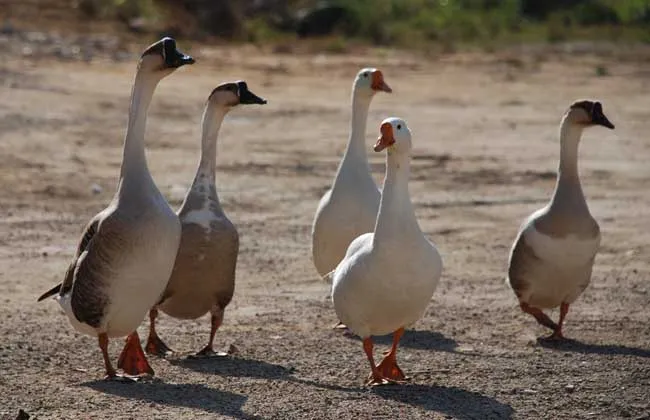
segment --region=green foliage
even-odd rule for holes
[[[392,44],[412,46],[438,42],[446,45],[476,43],[485,45],[504,40],[514,40],[519,37],[527,38],[536,33],[551,42],[565,41],[577,36],[586,37],[591,33],[598,38],[609,36],[617,38],[624,32],[636,35],[650,32],[650,0],[334,0],[330,3],[346,8],[348,21],[340,27],[345,35],[369,40],[376,44]],[[642,35],[640,40],[647,41],[650,35]],[[602,26],[610,28],[603,31]],[[540,32],[540,27],[546,29]]]
[[[598,39],[650,41],[650,0],[284,0],[261,2],[257,0],[77,0],[81,7],[100,17],[113,16],[127,20],[137,17],[150,18],[171,5],[179,6],[196,18],[195,28],[214,35],[259,43],[283,41],[304,35],[299,29],[301,22],[311,28],[328,28],[320,33],[330,40],[328,51],[345,51],[350,41],[360,40],[379,45],[394,45],[429,49],[434,45],[450,51],[458,45],[476,44],[490,48],[504,42],[523,41],[540,41],[557,42],[575,39]],[[328,7],[337,11],[319,13],[318,11]],[[310,21],[303,20],[311,13]]]
[[[341,28],[346,35],[368,39],[377,44],[392,44],[411,45],[429,41],[452,42],[468,42],[479,39],[488,39],[507,32],[518,31],[521,25],[521,19],[518,0],[504,0],[500,1],[488,0],[336,0],[331,3],[346,9],[346,21]]]

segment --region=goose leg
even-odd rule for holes
[[[381,372],[375,364],[373,354],[373,343],[371,337],[367,337],[363,339],[363,347],[371,367],[371,372],[368,376],[366,383],[367,386],[385,385],[394,382],[389,379],[384,377]]]
[[[106,333],[100,333],[98,336],[98,340],[99,344],[102,354],[105,366],[106,373],[105,378],[108,379],[116,378],[117,374],[110,361],[108,353],[108,337]]]
[[[538,323],[544,326],[553,330],[557,330],[557,324],[550,319],[546,314],[539,309],[531,306],[524,302],[520,302],[520,307],[523,311],[531,315],[536,319]]]
[[[568,313],[569,308],[569,304],[563,302],[560,307],[560,315],[558,324],[553,333],[549,338],[553,339],[560,340],[564,338],[562,331],[562,327],[567,313]]]
[[[377,369],[381,372],[382,376],[396,382],[404,382],[407,378],[397,364],[396,357],[398,344],[404,332],[404,328],[400,328],[393,333],[393,341],[391,349],[387,352],[381,362],[377,365]]]
[[[207,357],[224,356],[228,354],[221,352],[215,352],[213,347],[213,343],[216,332],[223,322],[224,310],[220,307],[218,305],[214,305],[211,309],[211,328],[209,340],[208,344],[200,351],[194,357]]]
[[[157,334],[155,327],[155,322],[158,315],[158,311],[155,307],[150,310],[149,315],[150,322],[148,339],[145,347],[147,354],[155,355],[160,357],[164,357],[168,355],[174,353],[160,338]]]
[[[144,352],[141,346],[139,337],[136,330],[127,337],[126,342],[118,361],[118,368],[122,369],[127,375],[138,376],[147,374],[153,376],[154,372],[147,360]]]

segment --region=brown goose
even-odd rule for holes
[[[237,230],[225,214],[220,204],[215,185],[217,138],[220,127],[227,113],[238,104],[267,104],[265,100],[252,93],[243,80],[220,85],[212,91],[207,101],[202,118],[202,138],[200,162],[192,184],[178,213],[182,227],[181,242],[169,283],[157,306],[150,310],[150,330],[146,348],[150,354],[163,355],[172,352],[156,333],[155,322],[159,309],[173,317],[181,319],[195,319],[211,312],[211,329],[208,345],[197,354],[203,356],[214,355],[213,344],[215,334],[222,322],[225,308],[230,302],[233,295],[235,283],[235,273],[239,242]]]
[[[552,339],[563,339],[562,326],[570,305],[580,296],[590,282],[594,259],[600,244],[600,231],[597,222],[591,215],[581,188],[577,164],[579,142],[583,131],[587,127],[598,125],[614,129],[613,125],[603,113],[601,103],[596,101],[582,100],[573,103],[565,113],[560,126],[560,160],[556,186],[550,204],[535,212],[525,220],[512,247],[509,261],[508,282],[518,298],[523,311],[532,315],[540,324],[553,330]],[[557,325],[541,310],[554,308],[560,305],[560,316]]]
[[[75,329],[86,334],[97,336],[104,360],[107,378],[122,378],[112,366],[107,351],[109,337],[119,337],[130,334],[118,364],[127,374],[154,374],[142,351],[136,329],[148,311],[161,295],[169,279],[179,245],[181,230],[179,220],[156,186],[148,170],[145,156],[144,139],[147,111],[156,87],[161,80],[183,65],[195,63],[193,59],[177,50],[175,39],[164,38],[145,49],[140,59],[133,87],[121,171],[116,194],[109,206],[91,219],[86,228],[63,282],[41,296],[39,300],[55,295]]]

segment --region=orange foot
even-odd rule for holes
[[[388,351],[382,361],[375,367],[369,375],[365,385],[370,386],[375,386],[393,384],[402,384],[406,382],[407,378],[397,364],[395,354]]]
[[[163,357],[173,354],[173,350],[168,347],[159,337],[155,332],[149,335],[145,348],[148,354]]]
[[[127,374],[136,377],[143,375],[154,375],[154,372],[147,360],[144,352],[141,346],[139,337],[136,330],[128,336],[123,350],[118,360],[118,368],[122,369]]]
[[[365,384],[367,386],[379,386],[393,384],[396,382],[391,380],[373,372],[372,371],[369,375],[367,380]]]
[[[395,355],[390,351],[377,366],[378,370],[384,378],[388,379],[396,383],[400,383],[405,382],[407,378],[403,372],[397,364]]]

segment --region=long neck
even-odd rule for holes
[[[396,153],[389,150],[386,161],[386,175],[384,181],[381,199],[375,229],[374,241],[379,244],[384,243],[391,238],[402,238],[410,232],[419,232],[419,227],[416,220],[410,197],[408,184],[410,173],[410,157],[408,153]]]
[[[578,148],[583,129],[580,125],[571,123],[566,116],[561,123],[560,134],[560,143],[561,147],[560,154],[560,160],[556,185],[552,200],[552,205],[558,205],[573,198],[580,200],[584,200],[580,183],[578,168]]]
[[[127,131],[125,136],[122,165],[120,178],[124,179],[144,173],[148,173],[144,147],[144,134],[148,109],[152,99],[154,91],[160,79],[139,71],[136,75],[132,90],[128,121]]]
[[[369,108],[372,97],[367,95],[363,95],[354,90],[352,94],[352,113],[350,135],[346,150],[342,160],[341,167],[347,164],[353,165],[357,169],[367,171],[368,163],[365,141],[366,126]]]
[[[222,123],[228,111],[226,107],[220,106],[209,102],[204,111],[202,119],[202,140],[199,166],[197,172],[197,177],[203,175],[212,182],[214,182],[215,176],[216,164],[217,144],[218,134]]]
[[[202,118],[202,131],[201,148],[199,164],[191,187],[181,208],[184,208],[189,198],[198,196],[205,200],[211,200],[217,209],[221,209],[215,183],[216,160],[217,148],[217,140],[219,131],[228,109],[222,106],[216,105],[209,102],[204,111]]]

